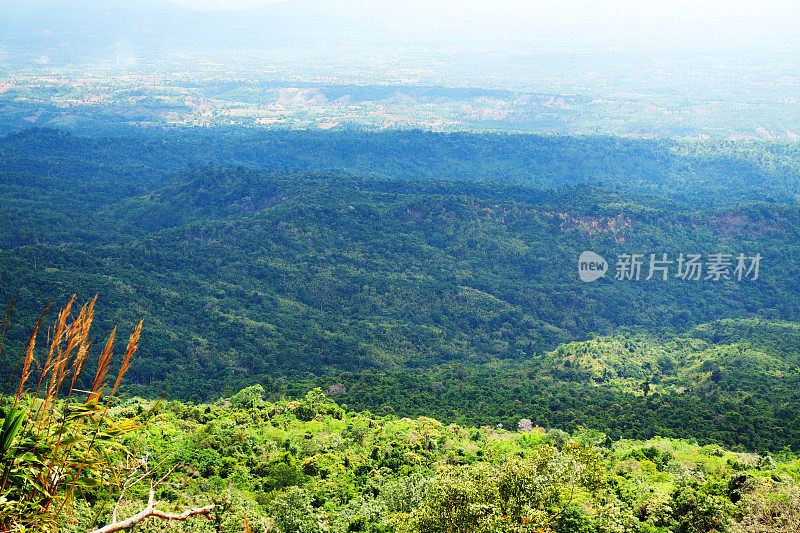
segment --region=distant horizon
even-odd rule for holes
[[[688,48],[738,49],[764,45],[781,49],[795,49],[800,42],[796,29],[800,24],[800,5],[780,0],[767,0],[763,2],[708,0],[675,0],[644,4],[637,0],[607,0],[596,2],[585,0],[408,0],[402,4],[372,2],[364,0],[341,0],[337,2],[321,2],[313,0],[157,0],[149,3],[126,0],[100,5],[83,0],[60,2],[38,0],[27,4],[0,7],[0,12],[43,9],[58,11],[75,7],[114,11],[114,6],[128,6],[147,12],[162,3],[209,14],[222,14],[283,4],[282,10],[301,17],[343,17],[372,25],[383,25],[402,42],[404,38],[413,43],[413,33],[418,30],[431,34],[440,33],[458,43],[490,32],[494,38],[521,41],[542,36],[554,41],[581,42],[599,46],[617,43],[634,43],[638,46],[661,45]]]
[[[108,0],[101,4],[89,0],[31,0],[25,3],[0,5],[0,103],[5,103],[5,129],[31,124],[80,125],[125,120],[152,124],[219,125],[262,125],[326,129],[356,126],[377,129],[418,127],[444,132],[464,129],[559,133],[600,133],[651,138],[800,139],[799,77],[800,61],[792,50],[800,50],[800,7],[770,0],[761,3],[679,0],[645,5],[634,0],[493,0],[409,0],[403,4],[350,0]],[[42,74],[59,78],[56,87],[42,81]],[[120,119],[120,104],[137,110]],[[486,91],[510,91],[500,95]]]

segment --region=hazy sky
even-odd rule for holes
[[[757,20],[796,17],[800,12],[796,0],[652,0],[578,0],[567,2],[570,7],[576,7],[590,11],[618,11],[652,15],[665,13],[674,16],[679,15],[703,17],[712,15],[726,19],[732,17],[753,17]],[[369,0],[378,4],[394,4],[412,9],[425,4],[445,4],[457,8],[471,9],[484,7],[503,9],[510,8],[525,11],[544,9],[558,9],[561,3],[545,0]],[[168,0],[174,3],[193,8],[207,10],[217,10],[251,8],[278,2],[291,2],[295,0]],[[350,3],[334,0],[329,0],[332,5]],[[580,16],[578,11],[573,15]]]
[[[668,35],[675,39],[693,39],[703,35],[711,38],[734,41],[751,39],[756,35],[768,37],[779,34],[797,36],[800,25],[800,2],[783,0],[444,0],[328,0],[327,4],[332,7],[340,5],[343,11],[365,11],[389,14],[393,18],[410,22],[477,25],[495,22],[502,24],[510,20],[514,24],[527,23],[531,25],[560,26],[567,24],[591,31],[609,34],[630,33]],[[303,2],[303,0],[169,0],[182,5],[205,10],[246,8],[279,2]]]
[[[277,2],[284,0],[170,0],[171,2],[196,9],[207,10],[240,9],[250,8]]]
[[[285,4],[286,9],[279,9],[277,15],[287,32],[314,32],[341,35],[353,40],[372,32],[369,37],[380,36],[383,42],[411,43],[424,42],[473,44],[483,51],[486,43],[504,42],[539,47],[541,43],[559,45],[565,43],[584,48],[611,47],[635,47],[646,50],[659,46],[663,49],[728,50],[761,49],[800,50],[800,3],[796,0],[594,0],[167,0],[173,3],[204,11],[245,9],[272,4]],[[6,6],[42,5],[51,13],[71,4],[81,7],[88,5],[99,9],[106,4],[159,10],[159,0],[35,0],[24,2],[5,2]],[[264,17],[265,28],[272,20],[272,12],[268,10],[257,14],[244,13],[240,19],[233,15],[219,16],[219,21],[244,20],[252,27],[258,23],[258,16]]]

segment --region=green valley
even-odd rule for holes
[[[656,142],[518,136],[410,134],[233,133],[207,139],[196,135],[103,139],[34,130],[4,139],[5,249],[0,253],[3,300],[17,300],[7,336],[8,353],[21,348],[29,333],[18,325],[33,322],[50,297],[63,302],[74,292],[86,300],[96,293],[108,313],[96,317],[102,332],[145,318],[144,341],[127,379],[133,393],[202,402],[260,383],[271,398],[300,397],[316,386],[354,407],[406,415],[427,415],[464,425],[514,425],[521,417],[570,431],[582,425],[608,432],[613,438],[690,437],[760,452],[797,445],[797,325],[798,207],[776,199],[796,194],[791,150],[765,145],[763,154],[775,154],[755,166],[753,152],[709,145],[699,172],[699,147]],[[577,257],[584,250],[595,250],[611,260],[620,254],[742,253],[763,255],[763,272],[758,280],[615,279],[611,274],[590,285],[577,280]],[[451,168],[476,169],[472,179],[436,178],[434,163],[424,163],[430,174],[408,168],[430,143]],[[347,172],[327,170],[314,161],[318,150],[340,160]],[[749,172],[753,188],[768,176],[783,175],[763,197],[746,189]],[[302,152],[306,169],[280,169],[281,159]],[[736,169],[737,180],[717,180],[723,169]],[[673,159],[667,169],[653,162],[658,153]],[[371,153],[370,173],[358,162]],[[534,183],[523,175],[553,176]],[[498,147],[518,157],[492,155]],[[745,191],[737,201],[730,191]]]

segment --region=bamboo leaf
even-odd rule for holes
[[[10,448],[21,427],[25,413],[21,411],[17,412],[12,408],[5,418],[2,429],[0,433],[0,457],[5,456],[6,453]]]

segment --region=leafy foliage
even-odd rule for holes
[[[176,471],[175,486],[161,495],[180,505],[202,497],[228,500],[222,531],[242,531],[245,519],[252,531],[352,532],[357,531],[421,533],[438,531],[579,532],[641,532],[750,530],[778,532],[777,525],[796,519],[794,502],[800,476],[800,462],[788,452],[774,458],[659,437],[646,441],[611,441],[601,433],[584,429],[569,433],[538,427],[518,433],[490,427],[472,428],[443,424],[426,416],[413,419],[347,411],[314,391],[300,401],[263,402],[262,408],[234,407],[228,399],[194,406],[175,401],[166,402],[149,419],[143,434],[127,444],[135,451],[146,451],[155,459],[168,456],[183,463],[182,472]],[[112,416],[126,416],[149,403],[132,397],[113,409]],[[269,467],[278,464],[296,467],[303,475],[283,484],[284,471]],[[197,522],[187,526],[175,524],[175,531],[214,531],[213,523]],[[311,420],[298,419],[297,412],[312,409]]]

